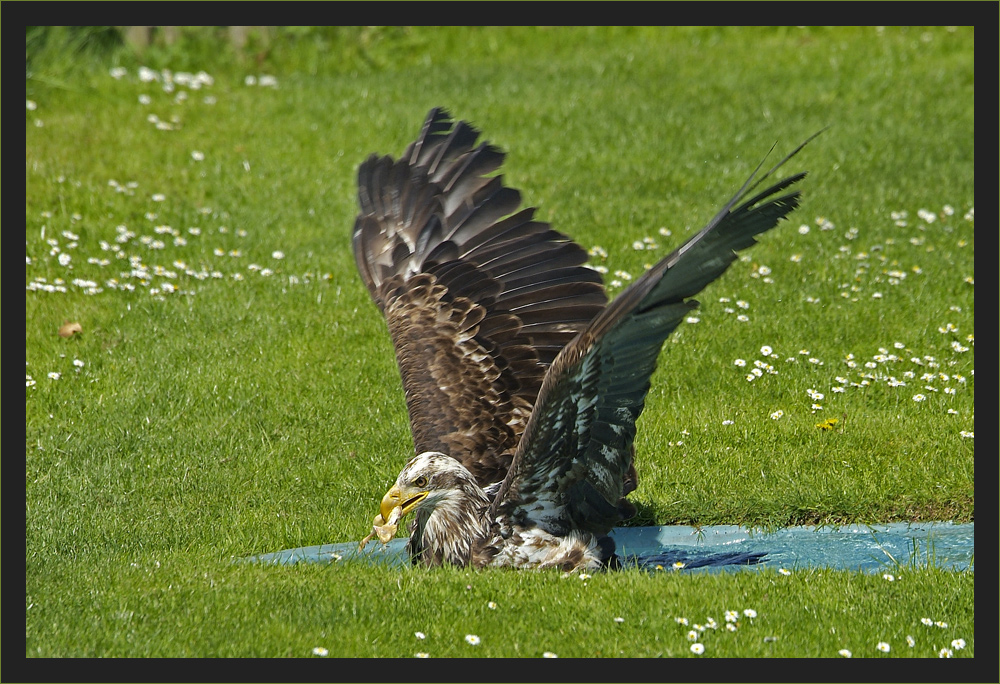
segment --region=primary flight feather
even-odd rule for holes
[[[663,342],[697,303],[691,298],[721,275],[743,249],[799,206],[799,192],[787,190],[806,175],[794,174],[750,195],[806,143],[753,183],[756,172],[703,229],[650,269],[609,304],[599,274],[585,266],[586,251],[520,207],[520,194],[496,175],[505,155],[487,142],[477,144],[479,132],[438,107],[429,113],[419,136],[398,160],[372,155],[358,169],[360,212],[353,231],[353,248],[361,277],[386,320],[401,373],[416,451],[383,499],[372,532],[388,542],[402,517],[414,512],[407,549],[415,562],[431,565],[598,568],[615,560],[610,529],[636,512],[626,496],[637,487],[633,445],[636,427]]]

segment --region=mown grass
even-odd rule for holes
[[[707,655],[874,655],[881,640],[897,655],[933,655],[959,637],[973,654],[973,575],[909,566],[899,581],[821,570],[716,576],[628,573],[562,580],[557,573],[398,571],[367,567],[281,568],[233,565],[231,558],[364,536],[380,497],[412,448],[391,345],[356,273],[349,247],[356,167],[370,152],[400,154],[431,106],[444,105],[509,152],[504,176],[542,216],[587,247],[602,246],[608,282],[636,275],[711,217],[777,139],[777,154],[830,125],[790,166],[809,170],[803,207],[702,295],[703,308],[665,346],[637,439],[641,524],[786,524],[974,519],[974,94],[972,29],[885,30],[418,30],[342,35],[340,68],[294,41],[273,50],[277,88],[243,83],[269,67],[223,65],[201,88],[140,81],[134,60],[117,81],[102,68],[27,80],[26,149],[26,654],[30,655],[309,655],[315,645],[335,655],[689,655],[689,642],[674,617],[723,622],[724,610],[754,608],[759,618],[703,637]],[[64,320],[80,322],[84,333],[65,340],[55,333]],[[776,371],[747,381],[756,360]],[[927,629],[921,616],[950,624]],[[633,249],[647,237],[655,249]]]
[[[360,572],[344,566],[221,566],[205,558],[200,567],[166,561],[121,566],[97,586],[82,584],[83,573],[58,572],[67,587],[76,587],[75,615],[67,608],[38,604],[29,611],[46,630],[37,655],[85,656],[100,653],[152,656],[210,656],[297,657],[311,655],[314,648],[326,648],[331,656],[388,657],[540,657],[549,652],[561,657],[693,657],[691,643],[703,643],[706,657],[780,656],[834,657],[845,647],[856,657],[935,657],[943,647],[960,657],[974,654],[973,578],[969,574],[930,569],[892,569],[894,579],[840,571],[806,570],[788,576],[750,572],[723,575],[627,572],[565,577],[558,573],[478,572],[445,568],[433,572],[372,567]],[[726,628],[729,611],[737,613],[733,632]],[[879,641],[891,644],[888,654],[876,650]],[[961,637],[967,643],[961,651],[950,644]]]

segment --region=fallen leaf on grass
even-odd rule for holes
[[[82,327],[80,323],[76,322],[64,321],[63,325],[59,328],[58,333],[62,338],[70,338],[73,334],[82,333]]]

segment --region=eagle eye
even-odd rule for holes
[[[420,476],[414,480],[414,485],[418,487],[423,487],[427,485],[428,481],[427,477],[423,476]]]

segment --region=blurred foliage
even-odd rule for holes
[[[48,26],[28,26],[26,32],[27,83],[44,84],[66,87],[72,76],[120,65],[128,67],[143,65],[151,68],[191,71],[206,70],[222,75],[232,72],[246,73],[248,69],[269,73],[310,75],[373,71],[420,62],[439,36],[457,33],[445,29],[398,27],[293,26],[279,27],[251,27],[242,46],[233,41],[228,26],[202,26],[152,27],[147,46],[135,46],[128,43],[125,35],[126,27],[103,26],[52,27]],[[485,29],[467,29],[471,31],[489,31]]]
[[[118,26],[26,26],[26,80],[30,85],[33,81],[65,87],[68,77],[77,72],[91,70],[117,59],[125,51],[125,43]]]

